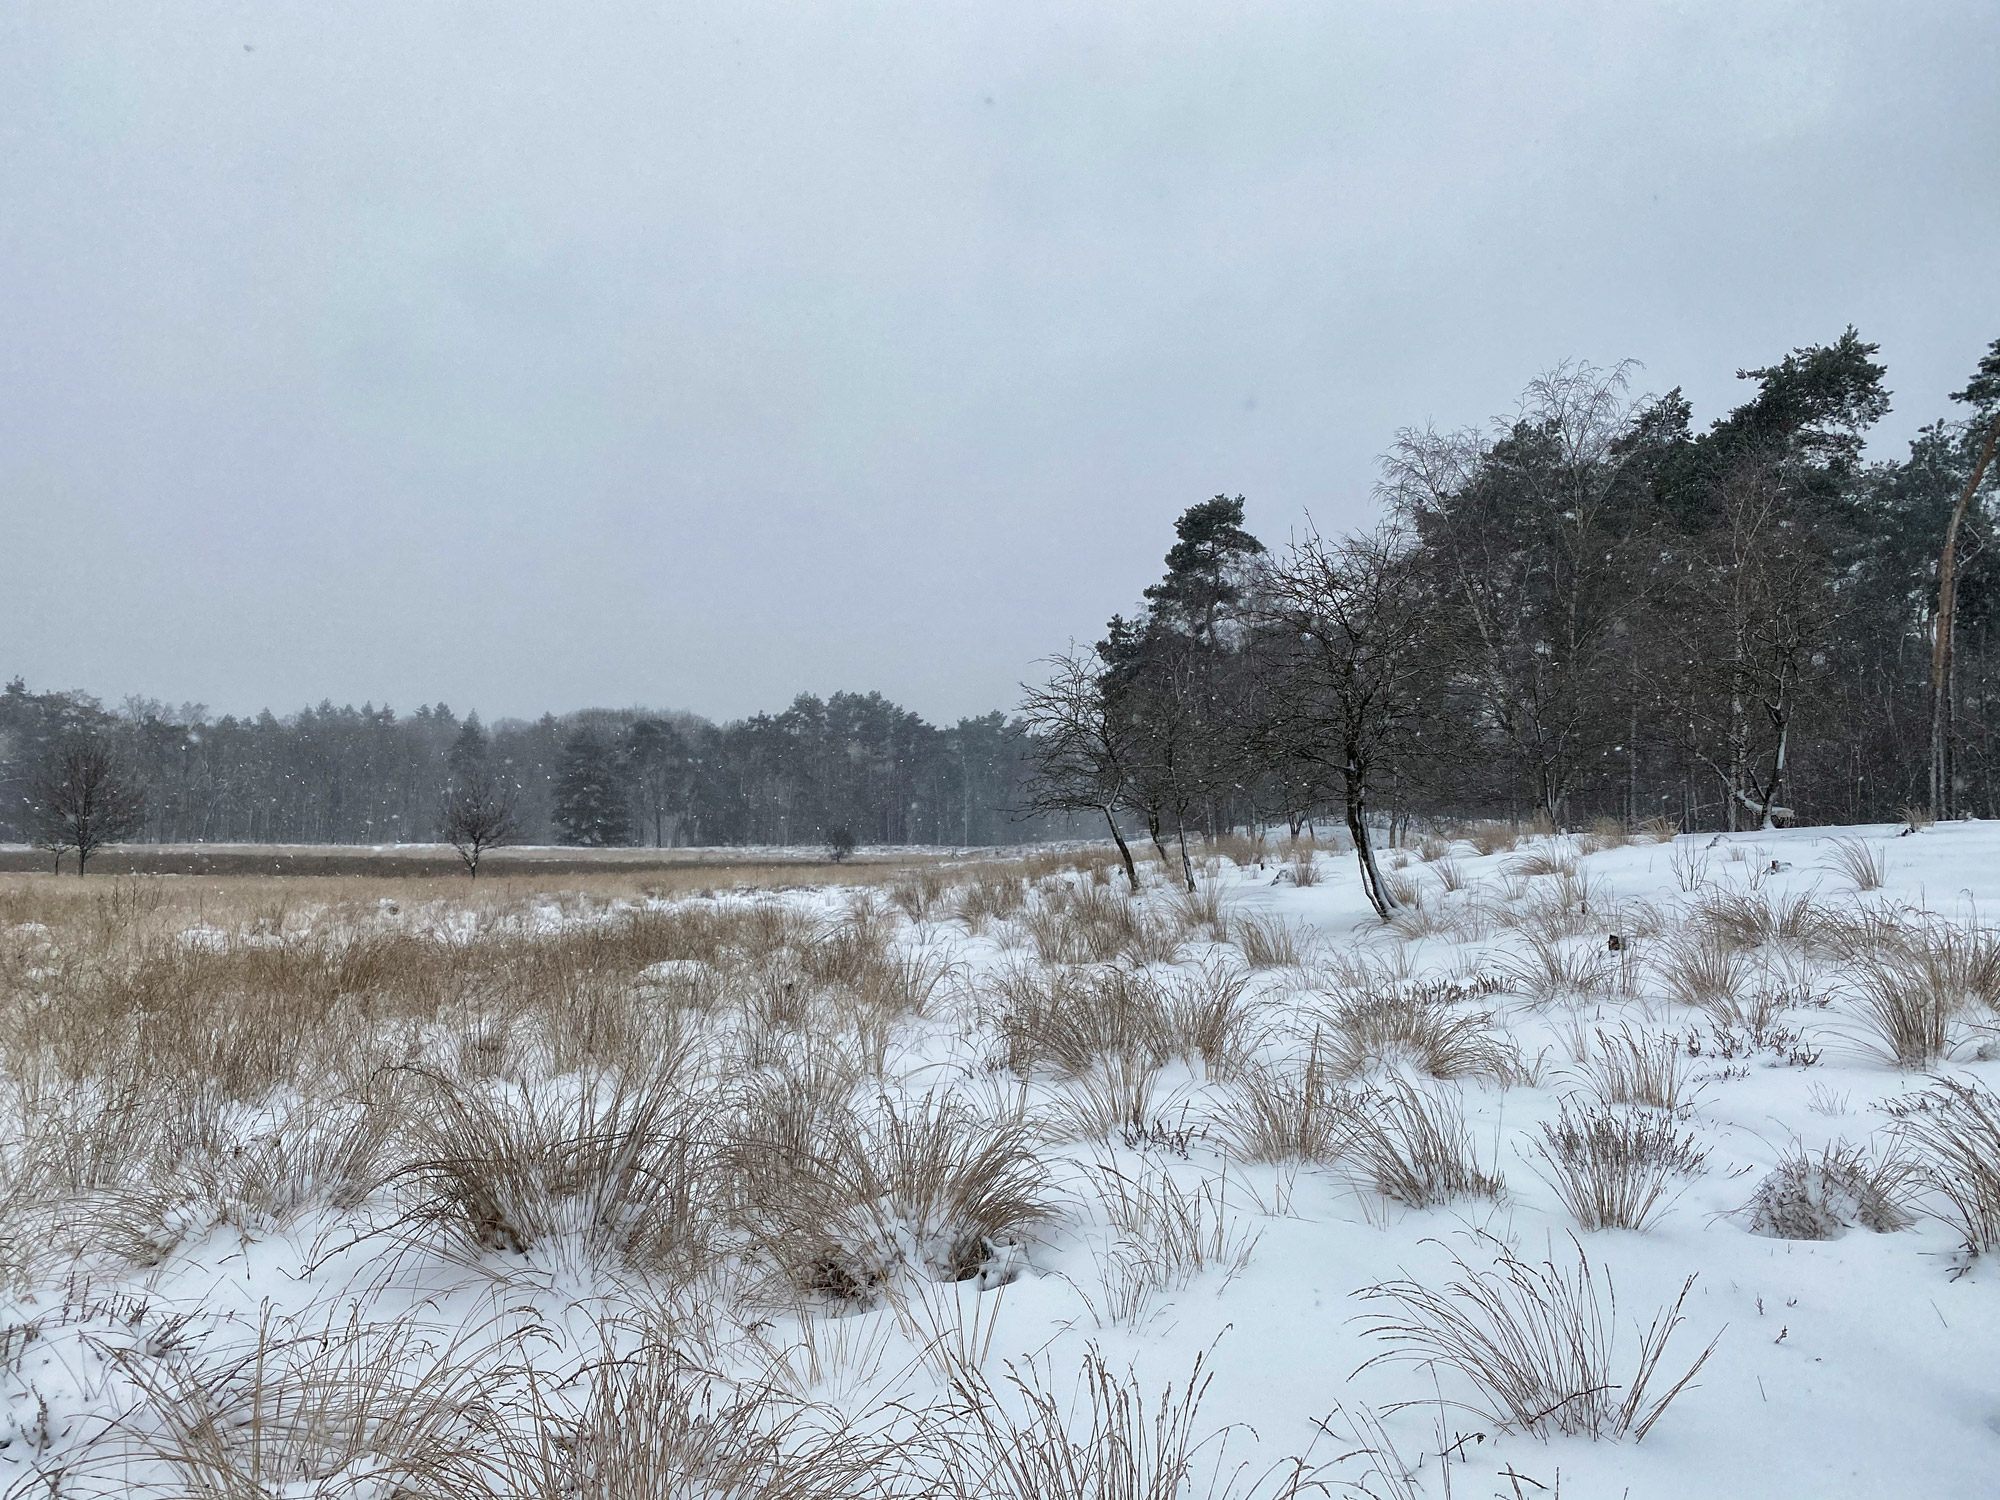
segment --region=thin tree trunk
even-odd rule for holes
[[[1124,864],[1131,892],[1136,895],[1140,888],[1132,855],[1128,845],[1117,825],[1111,807],[1102,808]]]
[[[1365,791],[1351,782],[1346,789],[1345,803],[1346,821],[1354,844],[1365,894],[1379,917],[1386,922],[1400,905],[1387,890],[1375,860],[1371,837],[1365,821]]]
[[[1951,816],[1950,717],[1950,689],[1957,586],[1957,538],[1964,516],[2000,441],[2000,411],[1989,422],[1977,462],[1957,500],[1949,521],[1941,555],[1931,678],[1932,703],[1930,787],[1933,817],[1942,819]]]

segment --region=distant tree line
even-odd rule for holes
[[[1063,831],[1062,818],[1019,816],[1028,768],[1026,727],[998,712],[941,728],[875,694],[800,695],[785,711],[718,725],[691,715],[605,709],[486,725],[438,703],[401,715],[387,707],[322,705],[290,715],[213,716],[201,707],[132,699],[113,711],[82,692],[32,691],[18,678],[0,690],[0,840],[75,848],[74,828],[59,827],[57,778],[90,774],[99,812],[86,819],[86,838],[153,842],[354,843],[423,842],[475,830],[473,863],[483,847],[519,842],[608,846],[825,842],[833,832],[866,844],[976,845],[1021,842]]]
[[[1890,409],[1877,349],[1853,331],[1748,372],[1749,398],[1701,431],[1682,392],[1633,398],[1628,369],[1565,364],[1530,383],[1515,414],[1484,430],[1400,432],[1384,460],[1378,525],[1333,538],[1309,529],[1274,553],[1244,528],[1244,500],[1219,495],[1182,515],[1164,576],[1134,618],[1113,617],[1102,640],[1059,656],[1023,703],[1037,755],[1033,806],[1096,817],[1131,859],[1124,831],[1139,832],[1193,884],[1188,832],[1334,819],[1352,834],[1370,896],[1385,915],[1394,901],[1374,874],[1370,828],[1411,816],[1488,814],[1570,827],[1597,817],[1714,829],[1888,819],[1911,807],[1947,816],[2000,814],[2000,553],[1993,547],[1994,443],[2000,432],[2000,340],[1984,358],[1950,415],[1923,428],[1901,460],[1866,462],[1864,436]]]

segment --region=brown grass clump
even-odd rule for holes
[[[1769,892],[1757,890],[1723,890],[1707,893],[1689,912],[1688,927],[1719,947],[1749,950],[1775,943],[1809,950],[1823,945],[1829,936],[1829,919],[1810,890],[1774,898]]]
[[[1520,834],[1511,824],[1488,821],[1475,824],[1464,835],[1481,857],[1510,852],[1519,845]]]
[[[1537,1004],[1583,1001],[1603,995],[1610,987],[1615,967],[1602,948],[1582,947],[1562,937],[1530,936],[1527,952],[1500,965],[1514,991]]]
[[[1917,1165],[1900,1153],[1875,1161],[1860,1147],[1839,1139],[1815,1154],[1796,1140],[1739,1213],[1752,1234],[1791,1240],[1834,1240],[1856,1223],[1875,1233],[1896,1232],[1915,1222],[1908,1206]]]
[[[1968,1006],[1965,993],[1948,967],[1927,954],[1891,950],[1863,963],[1854,981],[1857,1013],[1870,1044],[1893,1066],[1910,1070],[1930,1069],[1950,1056],[1958,1040],[1958,1021]]]
[[[739,1212],[796,1287],[837,1300],[868,1300],[889,1277],[905,1270],[948,1281],[967,1280],[994,1263],[1008,1264],[1059,1207],[1035,1152],[1036,1132],[1022,1111],[987,1117],[953,1094],[934,1091],[911,1099],[880,1097],[867,1107],[852,1110],[821,1103],[767,1124],[752,1116],[734,1151]]]
[[[1136,962],[1175,962],[1189,930],[1177,908],[1162,913],[1110,886],[1063,884],[1039,888],[1038,898],[1018,918],[1040,961],[1046,965],[1110,963],[1126,957]]]
[[[1210,963],[1162,981],[1145,972],[1113,968],[1091,969],[1016,970],[996,980],[991,992],[1006,1007],[998,1021],[1009,1067],[1022,1074],[1047,1063],[1071,1078],[1089,1073],[1094,1060],[1113,1055],[1162,1063],[1173,1057],[1200,1062],[1213,1074],[1227,1074],[1235,1067],[1255,1033],[1257,1008],[1248,997],[1246,976]]]
[[[1942,1206],[1936,1212],[1960,1232],[1966,1255],[1974,1257],[2000,1249],[2000,1096],[1982,1083],[1940,1077],[1928,1090],[1896,1105],[1898,1142],[1917,1160],[1921,1182]]]
[[[1836,839],[1831,841],[1826,859],[1826,867],[1850,880],[1858,892],[1869,892],[1881,889],[1886,880],[1887,866],[1885,854],[1859,839]]]
[[[1706,1154],[1668,1116],[1608,1110],[1564,1101],[1558,1121],[1544,1124],[1533,1148],[1546,1171],[1544,1177],[1584,1230],[1623,1229],[1642,1231],[1673,1201],[1673,1181],[1697,1175],[1705,1166]]]
[[[1547,1261],[1538,1266],[1520,1260],[1497,1241],[1489,1241],[1496,1254],[1491,1268],[1476,1270],[1454,1253],[1459,1276],[1440,1290],[1410,1279],[1375,1285],[1357,1295],[1388,1310],[1374,1319],[1368,1331],[1390,1347],[1375,1358],[1455,1370],[1476,1388],[1481,1400],[1466,1407],[1500,1427],[1545,1438],[1556,1435],[1642,1441],[1675,1398],[1688,1387],[1717,1346],[1714,1340],[1661,1394],[1652,1394],[1669,1341],[1684,1320],[1682,1309],[1696,1278],[1689,1276],[1675,1302],[1658,1312],[1640,1336],[1636,1359],[1624,1366],[1617,1358],[1617,1303],[1607,1267],[1602,1290],[1579,1243],[1574,1273]]]
[[[1226,1282],[1245,1269],[1260,1235],[1237,1228],[1227,1203],[1227,1178],[1205,1178],[1191,1187],[1181,1186],[1168,1171],[1148,1170],[1129,1173],[1100,1162],[1087,1175],[1115,1237],[1100,1257],[1100,1276],[1115,1322],[1140,1323],[1157,1296],[1180,1289],[1208,1270],[1221,1270]]]
[[[1227,1133],[1236,1153],[1241,1160],[1274,1163],[1332,1161],[1340,1154],[1347,1137],[1351,1098],[1339,1088],[1330,1067],[1317,1051],[1297,1067],[1266,1065],[1250,1068],[1237,1078],[1232,1091]]]
[[[1309,958],[1309,943],[1296,926],[1275,915],[1244,913],[1232,916],[1228,925],[1230,938],[1239,948],[1251,969],[1264,969],[1302,966]]]
[[[696,1367],[684,1354],[653,1337],[624,1355],[610,1349],[579,1374],[584,1393],[580,1411],[572,1413],[558,1391],[539,1381],[531,1389],[526,1423],[510,1432],[505,1493],[529,1500],[561,1500],[584,1495],[611,1500],[857,1500],[877,1492],[883,1453],[823,1414],[764,1385],[733,1386]]]
[[[708,1112],[686,1093],[686,1080],[671,1070],[637,1081],[621,1076],[520,1086],[457,1080],[427,1071],[416,1075],[424,1088],[412,1105],[405,1160],[390,1177],[409,1204],[408,1221],[438,1235],[446,1246],[475,1259],[499,1251],[523,1256],[551,1242],[573,1242],[590,1262],[646,1268],[704,1264],[718,1182]]]
[[[1509,873],[1525,878],[1556,876],[1574,876],[1577,872],[1579,855],[1575,846],[1549,839],[1522,855],[1509,869]]]
[[[1413,1208],[1435,1207],[1460,1197],[1500,1198],[1504,1186],[1500,1178],[1481,1169],[1456,1097],[1396,1082],[1362,1091],[1350,1103],[1346,1134],[1339,1149],[1365,1183],[1386,1198]]]
[[[1004,1395],[977,1368],[961,1367],[953,1383],[952,1400],[927,1425],[927,1444],[939,1479],[927,1492],[952,1500],[1218,1500],[1294,1500],[1320,1488],[1303,1460],[1290,1460],[1258,1474],[1224,1467],[1222,1450],[1229,1431],[1203,1433],[1197,1425],[1198,1411],[1212,1379],[1200,1357],[1177,1390],[1171,1383],[1150,1404],[1134,1374],[1116,1375],[1093,1345],[1067,1403],[1054,1392],[1046,1365],[1010,1366]]]
[[[180,1494],[217,1500],[295,1493],[478,1494],[502,1475],[478,1415],[490,1410],[504,1388],[504,1373],[492,1358],[402,1325],[370,1325],[358,1319],[315,1327],[284,1322],[267,1311],[247,1348],[212,1354],[169,1351],[164,1358],[149,1358],[144,1348],[120,1349],[112,1358],[141,1394],[153,1424],[137,1442],[139,1453],[164,1465],[177,1479]]]
[[[1666,995],[1674,1003],[1700,1009],[1726,1024],[1733,1024],[1742,1014],[1744,996],[1757,972],[1756,963],[1740,947],[1695,929],[1686,929],[1670,934],[1658,946],[1655,968]]]
[[[1690,1061],[1676,1033],[1645,1035],[1625,1027],[1616,1032],[1596,1031],[1597,1046],[1584,1068],[1598,1100],[1605,1105],[1638,1105],[1676,1113],[1692,1102]]]
[[[1434,1079],[1453,1081],[1485,1076],[1506,1084],[1515,1077],[1518,1054],[1491,1031],[1492,1017],[1488,1012],[1461,1010],[1412,989],[1347,996],[1315,1015],[1316,1050],[1336,1077],[1345,1081],[1379,1068],[1407,1067]]]

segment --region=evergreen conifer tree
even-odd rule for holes
[[[623,766],[617,752],[596,733],[585,728],[572,735],[564,745],[557,779],[554,815],[565,842],[586,847],[628,846],[633,841],[630,802]]]

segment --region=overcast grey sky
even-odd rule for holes
[[[1882,345],[1897,403],[1878,452],[1940,413],[2000,324],[2000,6],[1928,4],[1499,4],[711,3],[129,3],[13,0],[0,10],[0,670],[36,685],[284,710],[321,698],[476,706],[489,717],[638,702],[731,717],[810,691],[877,688],[935,719],[1009,706],[1037,656],[1093,633],[1157,574],[1177,512],[1219,490],[1247,495],[1252,529],[1278,541],[1310,511],[1324,528],[1366,518],[1377,456],[1400,425],[1482,421],[1556,359],[1642,360],[1641,387],[1685,386],[1705,422],[1738,397],[1733,371],[1856,325]]]

